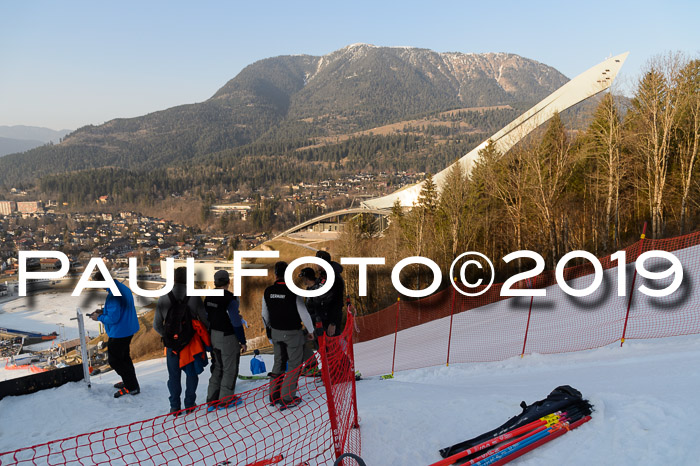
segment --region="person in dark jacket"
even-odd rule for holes
[[[181,372],[184,371],[186,375],[184,403],[186,410],[193,410],[196,405],[196,391],[198,384],[198,376],[196,372],[191,370],[187,371],[180,367],[180,355],[170,348],[166,348],[166,363],[169,377],[167,384],[169,392],[170,412],[175,414],[181,410],[181,396],[182,392],[181,377]],[[172,303],[168,295],[164,295],[158,299],[154,316],[153,328],[161,337],[165,337],[165,322]],[[187,273],[185,267],[178,267],[174,272],[174,283],[172,294],[176,299],[183,301],[187,295]],[[206,315],[201,297],[192,296],[187,299],[187,307],[193,318],[199,320],[208,328]]]
[[[328,336],[334,336],[342,332],[343,313],[345,290],[345,284],[342,276],[343,268],[339,263],[332,261],[329,252],[318,250],[315,256],[329,263],[334,271],[335,277],[335,281],[331,289],[320,296],[308,299],[307,304],[311,311],[322,324],[325,331]],[[312,289],[321,287],[325,284],[327,277],[324,269],[320,268],[316,285]]]
[[[305,339],[302,323],[307,329],[313,329],[313,324],[302,297],[296,295],[290,291],[284,280],[284,276],[287,266],[287,262],[279,261],[274,266],[276,281],[264,291],[262,303],[262,317],[266,326],[271,328],[271,337],[274,347],[274,361],[270,386],[270,402],[290,406],[296,405],[301,401],[301,397],[296,396],[297,383],[303,361],[303,355]],[[288,357],[288,367],[286,371],[284,365]],[[306,338],[312,338],[312,334],[308,334]]]
[[[133,336],[140,328],[135,308],[133,295],[130,289],[120,281],[114,281],[121,295],[116,297],[109,288],[103,309],[91,313],[89,317],[102,323],[108,336],[107,351],[109,364],[121,378],[122,380],[113,386],[119,390],[113,394],[116,399],[126,394],[135,395],[140,394],[140,387],[137,379],[133,362],[130,356],[130,344]],[[98,270],[93,276],[94,281],[105,281],[102,273]]]
[[[319,350],[318,342],[315,336],[314,330],[308,328],[308,332],[312,334],[312,338],[305,342],[303,358],[305,362],[304,368],[302,370],[303,375],[321,376],[320,372],[318,368],[318,362],[315,357],[315,351]],[[313,290],[318,288],[319,284],[314,269],[307,267],[300,271],[299,277],[302,281],[302,285],[308,290]],[[315,327],[322,324],[314,313],[312,308],[306,305]],[[308,303],[308,299],[304,302]]]
[[[208,411],[212,411],[217,408],[221,409],[239,405],[243,401],[234,394],[239,368],[241,352],[247,350],[245,333],[241,316],[239,312],[239,300],[227,288],[230,282],[229,273],[223,269],[215,272],[214,281],[215,288],[224,290],[224,297],[206,297],[204,303],[209,322],[212,347],[212,371],[208,386],[207,403],[209,403]]]

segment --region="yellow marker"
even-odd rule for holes
[[[645,234],[642,234],[640,238],[643,239],[645,239]]]

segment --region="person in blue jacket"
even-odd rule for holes
[[[255,349],[253,358],[251,358],[250,363],[250,370],[253,375],[265,373],[266,369],[265,363],[258,349]]]
[[[126,285],[115,280],[116,285],[121,295],[116,297],[108,288],[108,294],[102,310],[95,311],[89,316],[93,319],[102,323],[108,336],[108,363],[123,380],[113,386],[119,390],[113,394],[117,398],[127,394],[135,395],[140,393],[140,388],[130,354],[130,345],[133,335],[140,329],[132,292]],[[103,281],[104,277],[99,270],[93,276],[94,281]]]

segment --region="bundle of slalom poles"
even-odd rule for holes
[[[509,430],[495,430],[492,437],[483,439],[477,444],[450,455],[430,466],[465,465],[503,465],[557,438],[591,420],[592,406],[585,399],[566,407],[559,411],[545,415],[527,424],[515,427]]]

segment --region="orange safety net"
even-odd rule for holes
[[[271,405],[269,398],[269,383],[261,380],[260,387],[238,394],[244,402],[239,406],[208,412],[206,403],[198,406],[191,412],[181,411],[179,416],[165,415],[127,425],[53,441],[0,454],[0,465],[20,464],[57,465],[77,464],[82,465],[189,465],[193,464],[254,466],[273,465],[331,465],[339,455],[346,452],[360,454],[360,440],[354,380],[354,363],[352,345],[352,316],[348,315],[348,324],[341,335],[331,338],[321,338],[318,355],[323,377],[300,376],[297,394],[303,398],[299,405],[280,410],[280,405]],[[304,364],[317,362],[315,355]],[[291,370],[300,372],[303,366]]]
[[[562,353],[602,347],[624,339],[646,339],[700,333],[700,295],[696,289],[700,284],[700,231],[680,237],[660,240],[642,239],[625,249],[626,255],[626,295],[618,296],[618,264],[608,256],[599,259],[603,269],[603,281],[594,293],[585,297],[574,297],[564,293],[556,282],[554,271],[544,272],[529,281],[522,281],[512,288],[542,288],[546,290],[546,297],[501,297],[500,292],[503,284],[495,284],[484,294],[474,297],[464,296],[450,287],[426,298],[410,301],[401,300],[377,313],[358,317],[355,350],[357,368],[365,375],[387,374],[395,371],[455,363],[499,361],[526,353]],[[640,285],[655,289],[665,288],[673,279],[651,280],[638,276],[632,289],[636,260],[642,253],[654,250],[672,252],[683,265],[683,280],[679,289],[669,296],[654,298],[639,292]],[[564,269],[565,284],[577,289],[584,289],[593,282],[594,267],[589,262]],[[668,260],[653,258],[644,263],[646,270],[660,272],[670,268]],[[629,318],[625,328],[628,306]]]

